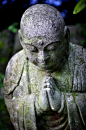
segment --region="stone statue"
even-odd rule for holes
[[[63,18],[60,13],[57,9],[49,5],[43,4],[38,4],[33,6],[26,10],[21,19],[20,29],[18,33],[19,33],[20,42],[23,48],[23,49],[12,57],[7,66],[6,71],[4,82],[4,86],[5,100],[10,116],[12,122],[16,130],[86,130],[86,49],[81,46],[69,43],[69,30],[65,24]]]

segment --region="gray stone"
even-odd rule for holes
[[[86,113],[85,115],[86,107],[86,49],[78,45],[73,44],[69,42],[69,29],[65,24],[63,18],[57,9],[49,5],[43,4],[37,4],[27,9],[23,15],[21,20],[21,24],[19,32],[19,36],[21,44],[23,49],[12,57],[7,66],[6,71],[4,82],[4,86],[5,100],[10,116],[12,122],[16,130],[61,130],[86,130]]]

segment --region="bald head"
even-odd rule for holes
[[[67,27],[66,27],[62,16],[59,11],[55,8],[49,5],[43,4],[38,4],[33,6],[32,6],[25,11],[21,19],[21,23],[19,33],[20,41],[23,48],[26,56],[29,60],[32,63],[38,67],[38,69],[43,70],[47,70],[45,71],[49,72],[53,71],[58,68],[59,63],[61,60],[67,53],[69,41],[69,35]]]
[[[45,4],[36,4],[36,5],[29,7],[24,13],[21,19],[21,23],[20,27],[21,29],[21,33],[25,36],[29,38],[41,36],[44,37],[54,38],[58,36],[59,38],[61,35],[61,38],[64,31],[64,26],[65,26],[63,18],[59,11],[55,8],[49,5]]]

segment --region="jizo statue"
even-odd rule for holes
[[[43,4],[37,4],[27,9],[24,13],[21,19],[20,29],[18,33],[19,33],[20,42],[23,48],[23,49],[12,57],[7,66],[6,71],[4,82],[4,86],[5,100],[10,116],[12,122],[16,130],[86,130],[86,49],[81,46],[73,44],[69,42],[69,30],[65,24],[63,18],[60,13],[57,9],[49,5]]]

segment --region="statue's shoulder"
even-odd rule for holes
[[[83,48],[82,46],[75,44],[69,43],[69,58],[70,62],[72,59],[74,63],[75,61],[75,66],[77,64],[78,65],[82,65],[80,64],[86,63],[86,48]]]
[[[15,73],[17,75],[19,73],[19,70],[21,70],[21,68],[22,68],[25,60],[25,55],[23,50],[20,51],[13,56],[8,63],[6,68],[6,76],[5,76],[6,79],[9,79],[11,75],[12,76]],[[18,69],[20,69],[18,70]]]
[[[7,67],[6,68],[5,76],[4,81],[4,90],[5,94],[9,94],[12,90],[13,92],[13,90],[15,87],[16,86],[17,86],[22,73],[23,68],[25,61],[26,60],[25,55],[23,50],[20,51],[13,56],[8,63]]]
[[[68,59],[70,74],[71,79],[70,77],[70,83],[71,91],[86,92],[86,49],[81,46],[74,44],[70,43],[69,46],[69,57]]]

